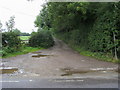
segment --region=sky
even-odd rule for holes
[[[34,23],[35,20],[37,15],[39,14],[41,9],[42,9],[42,6],[45,2],[45,0],[34,0],[31,2],[26,1],[28,0],[0,0],[0,21],[1,21],[3,25],[3,29],[6,28],[5,22],[9,20],[11,16],[15,16],[15,28],[19,29],[21,32],[25,32],[30,33],[33,31],[31,30],[35,30],[36,32],[37,28],[35,28]]]

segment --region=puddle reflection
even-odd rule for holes
[[[0,69],[0,74],[11,74],[16,72],[17,70],[18,72],[18,68],[12,67],[3,67],[1,68]]]
[[[39,57],[37,58],[44,57],[51,56],[51,55],[39,54],[33,54],[32,57],[37,57],[35,58]]]
[[[70,68],[63,68],[60,70],[64,72],[65,73],[60,75],[63,76],[70,76],[74,74],[83,74],[93,72],[99,72],[103,73],[112,72],[118,72],[120,70],[115,71],[117,70],[109,69],[111,70],[106,69],[106,70],[102,68],[97,69],[99,68],[96,69],[92,69],[88,70],[90,69],[86,70],[82,70]]]

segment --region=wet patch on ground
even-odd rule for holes
[[[34,54],[38,54],[43,52],[38,51],[36,52],[31,52]]]
[[[74,74],[82,74],[90,72],[87,70],[80,70],[69,68],[64,68],[60,70],[66,73],[60,75],[63,76],[70,76]]]
[[[31,56],[37,58],[44,57],[53,56],[53,55],[41,54],[34,54]]]
[[[72,76],[74,74],[84,74],[92,72],[97,72],[106,73],[111,71],[118,72],[120,71],[118,69],[114,69],[110,68],[112,69],[108,68],[104,69],[105,68],[101,68],[89,69],[83,69],[79,70],[81,69],[76,69],[68,67],[66,68],[59,69],[63,72],[65,73],[61,74],[61,76]]]
[[[116,72],[120,74],[120,66],[116,71],[115,69]]]
[[[0,74],[12,74],[18,71],[18,68],[14,67],[1,67],[0,70]]]

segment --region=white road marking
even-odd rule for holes
[[[0,81],[1,82],[21,82],[19,81]]]
[[[75,81],[79,82],[83,82],[85,80],[53,80],[56,82],[75,82]]]
[[[92,68],[89,70],[104,70],[104,68]]]
[[[112,71],[118,69],[116,68],[90,68],[90,70],[97,71],[104,71],[102,70],[106,71],[108,70]]]
[[[101,71],[105,73],[108,71]]]
[[[31,82],[34,80],[29,80]]]

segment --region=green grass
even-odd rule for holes
[[[29,40],[30,36],[20,36],[20,39],[23,40]]]
[[[19,51],[11,53],[9,53],[5,56],[1,57],[3,58],[14,57],[18,55],[26,54],[30,52],[34,52],[45,48],[38,48],[28,47],[24,47]]]
[[[108,54],[107,56],[105,53],[95,52],[93,52],[85,50],[85,48],[82,48],[79,46],[68,43],[70,42],[67,43],[64,41],[65,40],[58,36],[54,36],[62,40],[70,47],[74,50],[80,53],[80,55],[86,56],[94,58],[98,60],[110,62],[116,63],[120,63],[120,58],[119,60],[115,60],[112,56],[113,55]]]
[[[97,52],[86,51],[85,49],[75,46],[70,47],[75,50],[81,54],[81,55],[90,57],[95,58],[98,60],[107,61],[107,62],[120,63],[120,60],[116,60],[112,57],[110,56],[113,56],[109,54],[107,55],[103,53]]]

